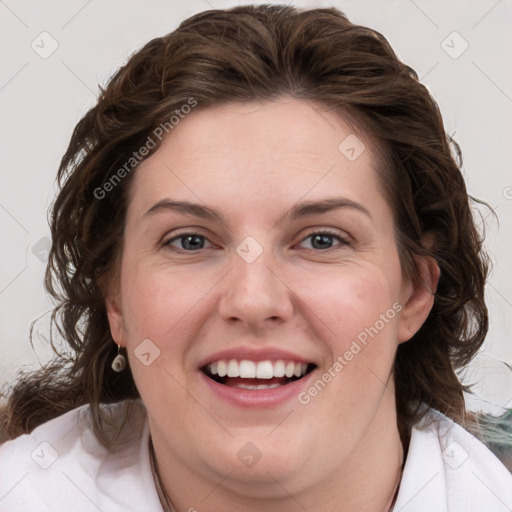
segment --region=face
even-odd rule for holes
[[[428,304],[418,307],[417,292],[402,276],[394,234],[393,214],[379,181],[377,160],[371,141],[337,116],[296,100],[282,99],[276,102],[232,104],[192,112],[176,126],[160,148],[139,166],[133,182],[118,282],[107,303],[113,338],[126,347],[135,381],[148,411],[152,438],[169,460],[218,482],[229,472],[231,485],[253,490],[269,482],[269,472],[286,488],[295,489],[348,468],[353,461],[376,447],[379,432],[396,424],[392,370],[397,344],[412,336],[428,312]],[[315,470],[304,474],[304,464]]]

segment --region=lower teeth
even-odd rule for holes
[[[234,387],[252,390],[267,389],[279,387],[282,385],[278,384],[272,384],[268,385],[264,384],[256,385],[251,385],[239,383],[240,384],[235,384],[231,387]]]

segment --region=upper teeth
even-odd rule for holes
[[[303,376],[307,371],[308,363],[289,362],[281,360],[273,361],[268,360],[256,362],[248,360],[243,360],[239,361],[234,359],[230,360],[221,360],[210,363],[207,367],[209,372],[213,375],[233,377],[249,378],[268,379],[275,377],[286,377],[291,378],[292,376],[299,377]]]

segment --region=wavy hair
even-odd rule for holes
[[[136,169],[125,166],[160,125],[171,130],[169,120],[194,99],[200,109],[223,103],[271,100],[284,96],[315,103],[349,118],[374,140],[383,164],[379,176],[394,214],[397,244],[404,274],[418,280],[414,257],[428,254],[437,261],[441,274],[431,314],[411,341],[399,345],[394,368],[399,425],[411,425],[423,415],[422,403],[438,410],[460,423],[464,423],[464,389],[455,372],[469,363],[482,344],[489,325],[484,293],[488,265],[461,171],[460,148],[445,132],[438,106],[412,69],[400,61],[381,33],[352,23],[335,8],[303,10],[273,4],[202,12],[187,19],[174,32],[150,41],[117,71],[100,94],[96,105],[78,122],[58,171],[59,192],[51,210],[52,245],[45,280],[46,289],[56,301],[52,320],[69,347],[66,355],[57,355],[53,361],[32,375],[25,375],[12,387],[3,419],[5,435],[11,438],[79,405],[90,404],[97,437],[107,444],[100,404],[139,397],[130,370],[117,374],[109,367],[118,350],[110,333],[104,299],[105,283],[116,277],[116,266],[122,250],[123,231],[130,187]],[[125,165],[122,179],[113,181]]]

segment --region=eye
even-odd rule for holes
[[[173,249],[177,249],[188,252],[196,251],[205,248],[205,242],[209,244],[213,248],[213,244],[207,240],[207,238],[203,236],[196,233],[184,233],[170,239],[162,244],[164,247],[168,247]]]
[[[302,240],[301,244],[305,243],[306,241],[310,240],[311,248],[319,250],[324,250],[333,248],[333,246],[342,245],[342,246],[349,245],[349,241],[344,238],[338,234],[333,233],[327,230],[310,233],[307,237]]]

